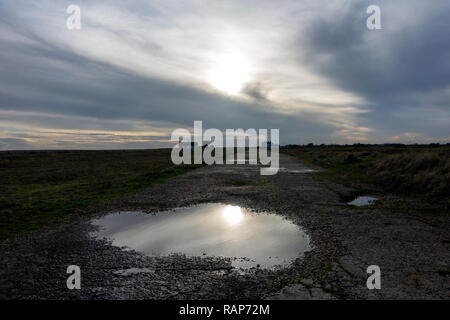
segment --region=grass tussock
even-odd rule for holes
[[[377,160],[368,170],[368,175],[372,177],[374,181],[389,190],[404,193],[408,193],[421,194],[432,197],[448,197],[450,192],[450,158],[448,152],[431,151],[419,152],[407,152],[389,155]]]

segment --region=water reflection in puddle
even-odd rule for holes
[[[366,206],[375,203],[373,202],[379,199],[377,197],[369,196],[358,196],[352,201],[347,203],[347,204],[357,206]]]
[[[285,172],[292,173],[308,173],[317,172],[317,170],[306,168],[298,170],[291,170],[282,168],[280,169],[285,169],[280,171],[284,172],[283,171]]]
[[[283,172],[285,173],[298,174],[311,173],[319,171],[314,169],[308,168],[297,169],[293,169],[281,167],[279,168],[266,168],[267,172],[274,173]]]
[[[109,214],[99,219],[93,220],[93,224],[100,227],[93,235],[100,238],[109,238],[115,246],[125,247],[151,255],[168,255],[174,253],[181,253],[190,256],[219,256],[237,258],[232,260],[233,266],[244,268],[254,267],[258,265],[263,268],[271,268],[278,265],[284,266],[311,249],[308,236],[296,225],[278,215],[263,213],[253,213],[246,209],[241,207],[217,203],[213,203],[152,214],[147,214],[140,212],[125,212]]]

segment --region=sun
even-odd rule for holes
[[[227,53],[229,54],[224,54],[218,57],[214,66],[210,72],[208,82],[217,89],[230,95],[237,95],[242,89],[245,84],[249,79],[249,64],[246,58],[242,55],[238,53]]]

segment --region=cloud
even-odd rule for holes
[[[382,10],[382,30],[369,32],[365,26],[366,4],[343,0],[325,1],[260,1],[254,2],[212,1],[205,5],[197,1],[177,2],[158,1],[138,2],[111,1],[106,4],[95,1],[78,1],[82,11],[82,30],[70,31],[65,28],[66,9],[70,1],[17,1],[0,4],[0,139],[6,139],[0,148],[12,148],[13,144],[44,148],[76,148],[151,147],[167,145],[170,131],[178,127],[191,127],[194,120],[204,120],[204,128],[280,128],[281,143],[337,143],[359,141],[380,142],[407,132],[421,132],[427,137],[441,139],[449,136],[450,60],[450,44],[446,39],[450,10],[445,1],[435,1],[431,7],[419,1],[378,1]],[[231,52],[244,56],[248,62],[250,80],[243,87],[240,95],[230,96],[213,88],[207,76],[220,57]]]
[[[0,150],[26,150],[33,149],[33,145],[28,143],[25,139],[9,138],[0,138]]]
[[[298,45],[307,48],[307,55],[301,58],[303,63],[309,62],[317,72],[331,81],[336,86],[363,98],[367,109],[372,111],[370,115],[364,122],[368,125],[383,130],[394,131],[399,129],[408,130],[434,130],[433,135],[448,134],[448,122],[450,118],[450,42],[445,40],[447,36],[446,32],[450,27],[450,7],[447,2],[437,1],[429,6],[420,1],[400,1],[390,2],[378,1],[382,11],[383,30],[369,31],[361,26],[365,25],[364,4],[352,2],[332,14],[325,14],[315,20],[307,29]],[[433,118],[446,119],[438,122]]]

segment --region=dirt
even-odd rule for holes
[[[163,184],[125,198],[105,204],[90,213],[54,228],[28,234],[19,238],[3,241],[0,245],[0,299],[449,299],[450,237],[448,229],[429,225],[410,215],[375,209],[348,207],[334,191],[345,188],[316,181],[305,170],[310,168],[296,160],[280,155],[280,167],[286,168],[273,176],[261,176],[258,165],[223,165],[207,166],[168,180]],[[159,211],[204,202],[222,202],[280,214],[302,226],[312,239],[313,250],[296,260],[290,267],[278,270],[254,268],[247,270],[232,268],[230,259],[173,255],[165,257],[152,257],[113,246],[108,242],[92,238],[89,234],[94,229],[89,220],[112,211],[129,210]],[[69,265],[78,265],[81,269],[81,290],[69,290],[66,286],[66,270]],[[381,289],[368,290],[366,268],[371,265],[378,265],[381,270]]]

